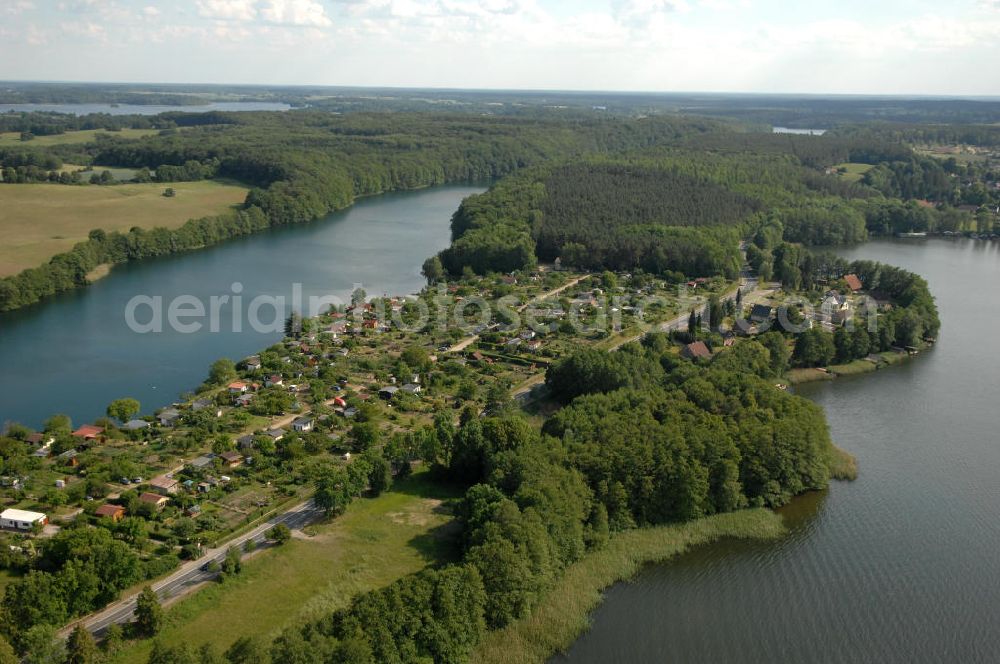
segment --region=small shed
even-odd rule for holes
[[[292,426],[295,431],[302,433],[308,432],[312,430],[314,425],[313,419],[308,417],[299,417],[292,422]]]
[[[149,480],[150,488],[155,492],[162,495],[169,495],[177,492],[179,483],[176,479],[164,476],[159,476]]]
[[[160,494],[148,492],[144,492],[139,497],[139,501],[144,504],[149,504],[154,506],[159,511],[169,503],[169,498]]]
[[[181,416],[180,412],[175,409],[171,408],[163,411],[157,415],[157,417],[161,425],[167,427],[173,427],[177,425]]]
[[[98,507],[94,514],[97,516],[103,518],[108,518],[115,522],[120,521],[125,515],[125,508],[119,505],[115,505],[107,503]]]

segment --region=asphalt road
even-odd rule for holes
[[[228,549],[235,546],[241,549],[247,541],[252,539],[259,545],[263,545],[266,541],[265,533],[278,523],[283,523],[292,530],[299,529],[323,516],[323,510],[316,507],[311,500],[295,506],[280,515],[276,515],[264,523],[214,549],[208,550],[204,556],[197,560],[184,563],[177,571],[152,586],[162,601],[186,593],[201,584],[217,578],[219,573],[206,570],[211,561],[221,563]],[[135,607],[135,594],[108,606],[102,611],[75,623],[83,622],[86,628],[96,635],[101,636],[111,624],[126,624],[133,619]]]

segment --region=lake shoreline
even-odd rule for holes
[[[605,548],[588,553],[580,560],[569,566],[554,586],[528,615],[500,630],[489,632],[474,650],[470,659],[473,664],[536,664],[545,661],[557,653],[565,651],[589,628],[591,611],[603,601],[603,591],[615,584],[635,577],[646,565],[664,562],[696,546],[729,538],[763,540],[777,540],[786,533],[781,516],[771,510],[756,508],[715,515],[686,523],[625,531],[615,535]]]
[[[786,373],[785,379],[791,386],[816,382],[829,381],[844,377],[873,373],[912,359],[918,354],[933,348],[933,344],[926,343],[919,348],[918,353],[910,354],[904,351],[888,351],[876,354],[881,357],[881,361],[877,362],[864,358],[847,363],[820,368],[793,369]]]

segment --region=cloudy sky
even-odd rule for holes
[[[0,0],[0,80],[39,80],[301,84],[483,88],[770,92],[945,94],[1000,95],[1000,0],[359,0]]]

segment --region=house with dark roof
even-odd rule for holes
[[[215,455],[207,454],[199,457],[191,461],[189,465],[193,468],[198,469],[203,469],[211,466],[214,456]]]
[[[314,425],[313,419],[309,417],[298,417],[292,422],[292,426],[295,431],[302,433],[308,432],[312,430]]]
[[[762,304],[754,304],[750,313],[750,321],[754,323],[762,323],[770,321],[773,316],[773,309],[771,306]]]
[[[178,424],[181,416],[180,412],[175,409],[171,408],[163,411],[157,415],[157,417],[161,425],[167,427],[173,427]]]

